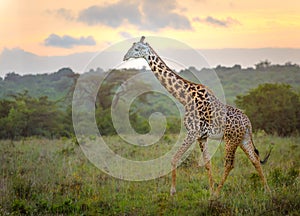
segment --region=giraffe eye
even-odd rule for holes
[[[138,52],[139,51],[136,47],[135,50],[136,51]]]

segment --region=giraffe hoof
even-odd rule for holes
[[[176,190],[173,186],[170,191],[170,195],[173,196],[175,195],[176,191]]]

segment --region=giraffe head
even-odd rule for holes
[[[150,48],[148,43],[144,43],[145,36],[142,36],[139,42],[137,42],[133,43],[132,47],[130,48],[124,57],[123,61],[129,60],[131,58],[144,58],[150,54]]]

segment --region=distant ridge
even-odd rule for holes
[[[211,66],[215,67],[219,65],[226,66],[230,67],[236,64],[238,64],[245,68],[250,67],[254,67],[255,64],[261,61],[267,60],[274,64],[279,64],[281,65],[289,62],[300,65],[300,49],[286,48],[268,48],[246,49],[233,49],[227,48],[225,49],[212,49],[200,50],[205,56]]]
[[[27,74],[49,73],[54,72],[64,67],[68,67],[78,73],[89,70],[89,68],[85,68],[90,61],[98,52],[87,52],[79,53],[63,56],[39,56],[15,47],[14,49],[4,49],[0,54],[0,75],[1,77],[10,72],[15,72],[22,75]],[[300,49],[280,48],[262,48],[258,49],[203,49],[198,50],[205,58],[211,67],[215,67],[219,65],[226,66],[232,66],[239,63],[243,68],[252,67],[257,63],[261,61],[268,60],[273,64],[283,64],[287,62],[291,62],[296,64],[300,64]],[[99,62],[99,67],[105,70],[109,68],[112,63],[109,56],[103,62]],[[117,52],[114,54],[114,59],[120,59],[120,63],[124,54],[125,53]],[[180,54],[181,50],[175,50],[173,54]],[[188,65],[191,66],[198,66],[196,65]]]
[[[16,48],[14,49],[4,49],[0,55],[0,76],[2,77],[6,74],[10,72],[15,72],[21,75],[28,74],[35,74],[52,73],[60,69],[60,68],[64,68],[68,67],[73,69],[74,71],[79,72],[84,69],[85,64],[96,54],[92,52],[77,53],[69,55],[63,56],[39,56],[29,52],[27,52],[21,49]]]

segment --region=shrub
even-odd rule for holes
[[[270,134],[277,134],[280,136],[287,136],[292,134],[296,132],[300,125],[300,109],[299,111],[300,103],[300,98],[298,94],[292,90],[291,86],[286,84],[263,84],[252,90],[246,95],[241,95],[237,96],[236,103],[238,107],[242,108],[249,117],[252,123],[254,130],[260,129]]]

